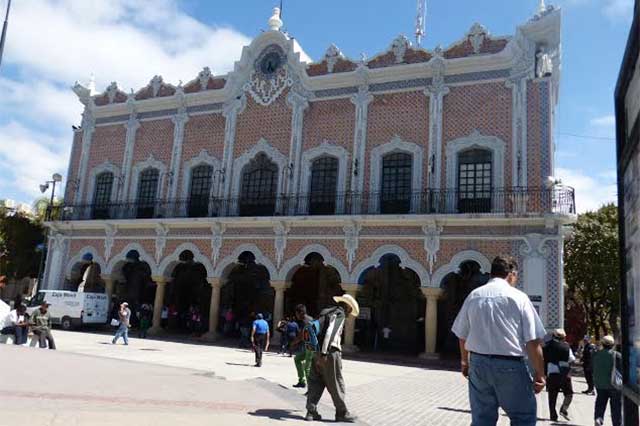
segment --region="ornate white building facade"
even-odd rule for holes
[[[276,14],[269,22],[270,28],[252,41],[228,75],[212,75],[207,67],[186,85],[173,86],[157,76],[136,93],[126,94],[114,83],[97,96],[78,83],[73,89],[85,107],[81,126],[75,130],[64,206],[50,223],[51,237],[45,275],[45,288],[60,288],[87,252],[99,264],[109,292],[120,276],[126,254],[134,249],[149,267],[155,287],[156,330],[166,288],[181,253],[188,249],[204,268],[211,287],[209,330],[217,329],[223,287],[242,253],[250,252],[267,271],[273,294],[273,319],[283,318],[286,290],[308,254],[316,253],[338,273],[343,291],[359,296],[363,273],[391,254],[417,275],[424,303],[424,353],[436,352],[438,311],[444,279],[470,260],[486,274],[495,255],[508,253],[519,259],[522,289],[529,294],[549,329],[563,325],[562,258],[564,225],[575,220],[573,190],[548,182],[554,171],[554,125],[560,74],[560,11],[550,7],[517,28],[514,36],[494,37],[478,23],[457,43],[430,51],[413,46],[403,35],[394,39],[387,50],[369,59],[351,60],[332,44],[319,62],[305,63],[298,43],[283,32]],[[351,320],[346,328],[346,344],[354,344],[355,321]]]

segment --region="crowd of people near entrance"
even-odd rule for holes
[[[11,336],[15,345],[21,345],[26,346],[30,334],[36,339],[40,348],[56,349],[55,340],[52,333],[52,323],[50,314],[48,311],[50,304],[44,300],[40,306],[29,314],[26,306],[19,297],[14,304],[14,309],[10,310],[5,318],[0,318],[0,335]]]
[[[550,421],[558,421],[558,413],[564,420],[571,421],[569,410],[573,397],[572,364],[577,360],[567,341],[564,329],[555,329],[549,337],[535,308],[525,293],[517,289],[518,271],[516,262],[511,257],[496,257],[492,263],[490,282],[472,291],[466,299],[451,329],[459,339],[462,375],[469,380],[469,399],[471,407],[472,426],[495,426],[499,419],[498,409],[502,408],[515,426],[532,426],[537,424],[537,405],[535,396],[547,387]],[[583,393],[593,395],[595,389],[594,425],[604,426],[605,411],[609,404],[613,426],[621,426],[621,354],[615,350],[615,340],[611,335],[601,338],[599,350],[592,342],[590,337],[586,336],[581,350],[582,362],[588,387]],[[560,391],[565,396],[558,412],[557,407],[557,398]]]

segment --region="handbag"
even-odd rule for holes
[[[611,377],[611,383],[613,387],[617,390],[621,390],[623,387],[623,379],[622,374],[618,369],[616,365],[617,353],[614,351],[611,352],[613,359],[613,363]]]
[[[115,326],[113,327],[119,326],[120,322],[120,321],[114,318],[112,318],[111,321],[111,326]]]

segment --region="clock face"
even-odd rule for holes
[[[262,60],[260,64],[260,70],[263,74],[267,75],[271,75],[277,71],[281,64],[281,59],[280,55],[276,52],[271,52],[266,54]]]

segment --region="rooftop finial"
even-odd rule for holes
[[[545,0],[540,0],[539,3],[538,13],[542,13],[546,11],[546,9],[547,9],[545,4]]]
[[[280,17],[280,8],[276,7],[273,10],[273,14],[269,20],[268,21],[269,29],[273,31],[278,31],[282,28],[283,24],[283,22]]]
[[[94,73],[91,73],[89,82],[88,83],[87,87],[91,96],[95,95],[96,94],[96,90],[95,77]]]
[[[426,9],[426,0],[417,0],[417,10],[415,31],[416,43],[417,46],[420,47],[423,38],[425,34]]]

